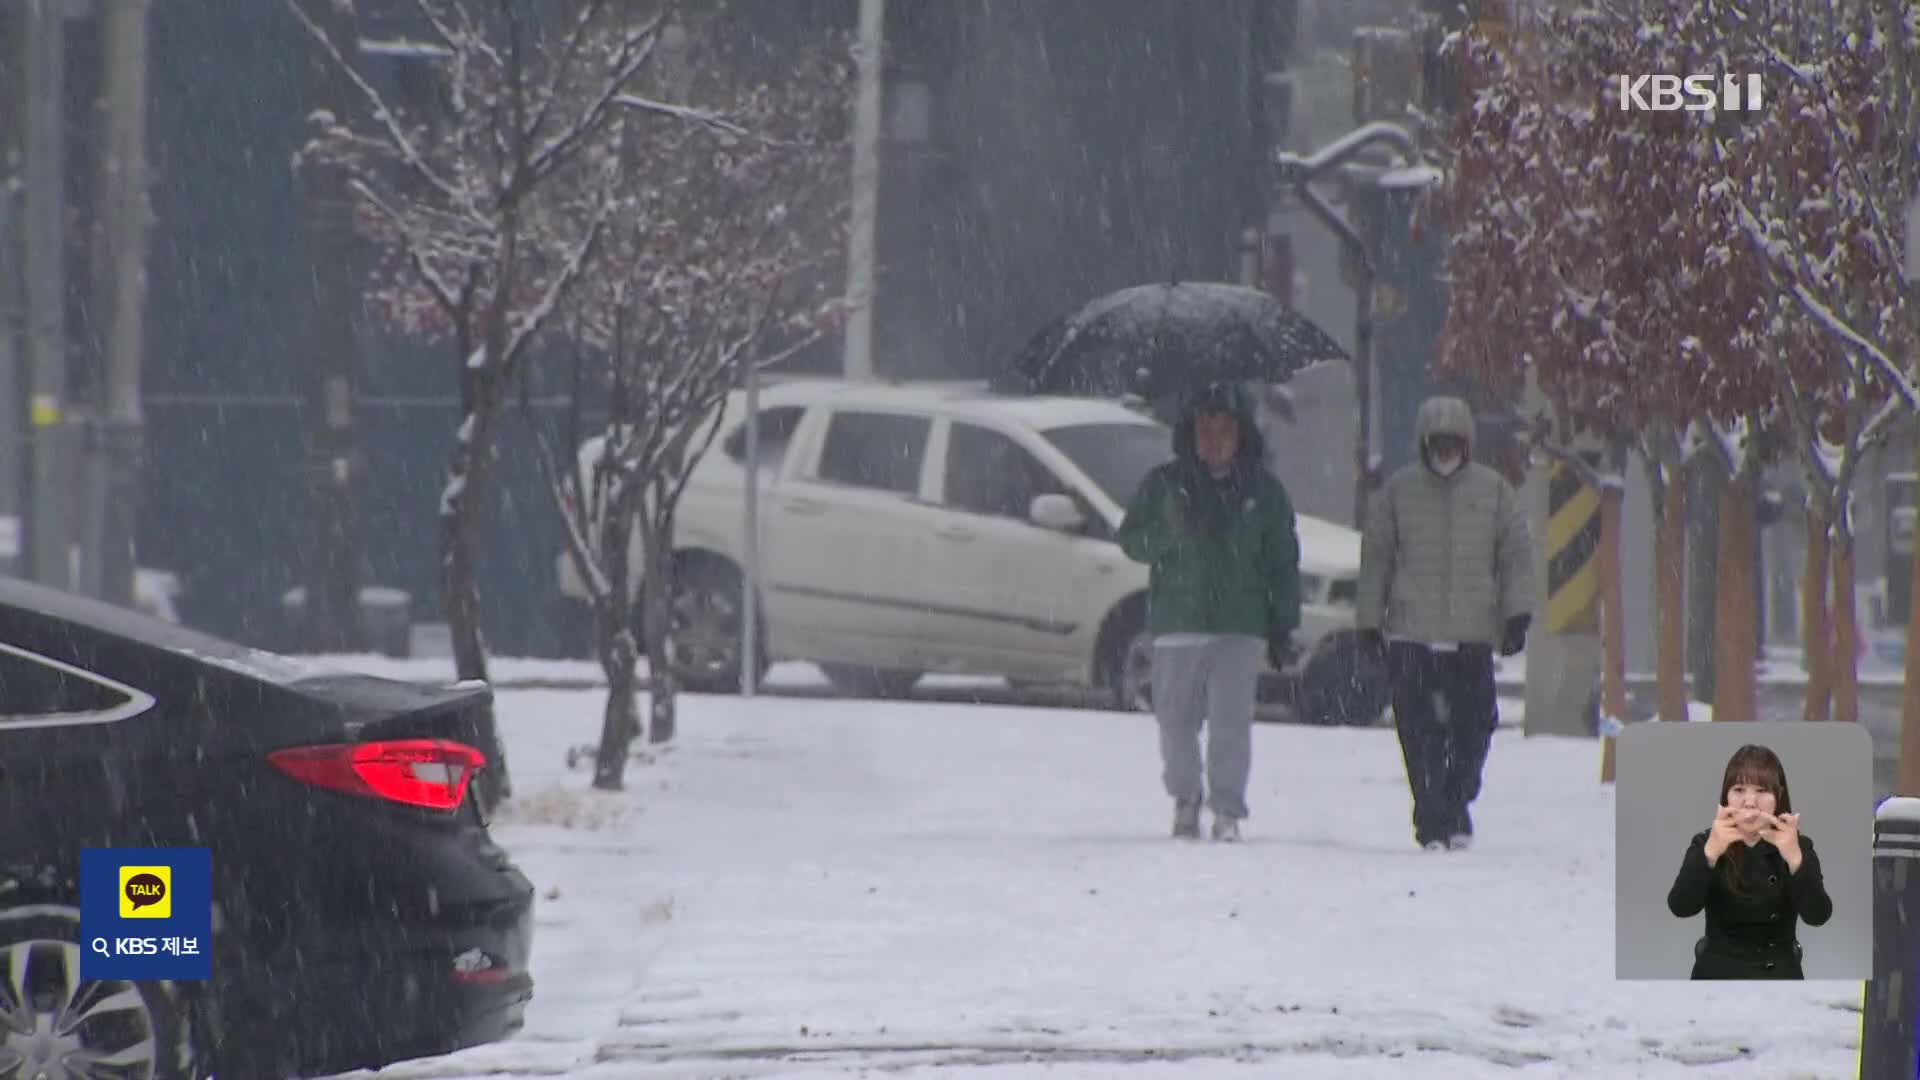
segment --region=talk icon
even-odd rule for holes
[[[119,872],[119,914],[121,918],[167,919],[171,918],[171,868],[166,866],[122,866]]]

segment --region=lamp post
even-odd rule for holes
[[[846,290],[852,309],[844,340],[843,369],[847,378],[872,378],[874,371],[872,350],[875,238],[880,178],[880,157],[885,0],[860,0],[857,56],[858,86],[854,115],[851,207]]]
[[[1338,173],[1374,146],[1385,146],[1400,156],[1402,165],[1410,167],[1420,163],[1420,154],[1410,134],[1396,125],[1380,122],[1366,124],[1307,156],[1281,151],[1274,155],[1276,179],[1335,234],[1355,262],[1357,284],[1354,362],[1357,413],[1355,451],[1356,479],[1354,521],[1357,528],[1364,520],[1366,504],[1371,491],[1372,398],[1374,317],[1373,304],[1377,268],[1363,236],[1312,187],[1313,182]]]

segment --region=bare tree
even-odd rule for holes
[[[616,119],[630,110],[622,97],[653,56],[671,2],[553,0],[532,13],[525,5],[409,0],[422,40],[416,43],[429,90],[421,101],[392,101],[305,7],[338,0],[285,0],[286,6],[344,73],[357,98],[353,115],[315,112],[305,153],[349,170],[358,226],[384,255],[371,297],[388,322],[402,330],[447,340],[462,407],[439,508],[442,602],[451,631],[458,678],[487,679],[477,566],[481,518],[493,485],[494,444],[502,413],[531,356],[531,345],[585,273],[613,207],[605,200],[583,215],[551,204],[597,186],[580,178],[618,167],[613,156],[600,152]],[[506,760],[489,712],[477,736],[491,763],[481,797],[491,803],[511,792]]]
[[[543,465],[565,519],[569,550],[593,601],[596,651],[608,678],[609,694],[593,783],[604,790],[620,788],[630,741],[641,732],[635,706],[635,663],[643,650],[650,664],[648,735],[657,744],[674,736],[677,691],[684,677],[700,690],[725,691],[737,687],[742,664],[761,662],[743,654],[739,570],[715,560],[676,556],[673,545],[677,508],[690,476],[718,433],[724,404],[748,364],[773,366],[823,335],[841,308],[825,269],[840,264],[849,72],[838,41],[775,61],[753,52],[721,8],[685,25],[692,54],[685,94],[704,104],[666,111],[650,101],[621,121],[622,181],[613,200],[617,211],[606,231],[604,268],[569,300],[566,327],[592,371],[575,379],[591,393],[605,393],[610,423],[580,453],[576,418],[562,453],[549,431],[536,424]]]

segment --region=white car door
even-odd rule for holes
[[[1093,601],[1106,591],[1093,586],[1095,577],[1114,572],[1119,555],[1112,545],[1089,536],[1064,533],[1032,523],[1029,514],[1034,497],[1046,493],[1072,497],[1091,521],[1094,511],[1077,492],[1008,431],[957,419],[947,427],[936,499],[940,511],[933,528],[934,558],[946,587],[941,599],[958,648],[965,650],[978,670],[1037,680],[1055,679],[1081,660],[1091,622],[1103,616]]]
[[[910,670],[916,665],[913,645],[922,633],[916,600],[930,547],[922,498],[933,418],[870,407],[832,407],[795,470],[785,476],[769,502],[763,546],[770,620],[779,619],[798,653],[811,659]]]

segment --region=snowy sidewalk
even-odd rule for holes
[[[560,763],[565,746],[595,737],[602,695],[575,691],[505,691],[499,696],[520,795],[495,828],[543,892],[535,941],[536,996],[526,1031],[513,1042],[382,1072],[386,1077],[841,1077],[854,1075],[1112,1077],[1320,1076],[1851,1077],[1859,1030],[1859,984],[1815,983],[1766,989],[1764,1014],[1751,987],[1613,981],[1613,818],[1594,743],[1499,736],[1478,814],[1482,842],[1473,852],[1433,856],[1412,847],[1398,747],[1390,731],[1258,727],[1250,842],[1238,847],[1171,842],[1149,717],[977,706],[684,698],[680,742],[653,764],[634,764],[625,796],[598,796]]]

